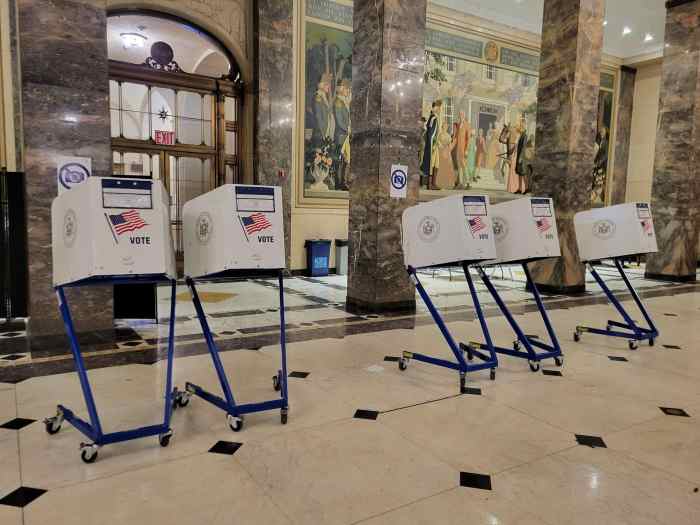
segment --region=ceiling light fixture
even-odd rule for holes
[[[623,29],[622,34],[622,36],[626,36],[633,32],[629,26],[625,26]]]
[[[644,38],[644,42],[650,42],[654,40],[654,36],[652,34],[648,33],[647,33]]]
[[[144,48],[147,37],[137,33],[121,33],[120,35],[123,44],[126,49],[137,48]]]
[[[607,26],[608,25],[608,21],[606,20],[604,20],[603,25],[603,26]]]

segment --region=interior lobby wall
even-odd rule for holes
[[[661,60],[646,65],[636,66],[637,70],[631,131],[626,201],[650,201],[651,191],[654,169],[655,143],[656,139],[661,77]]]

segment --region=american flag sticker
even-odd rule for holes
[[[239,215],[239,220],[243,229],[246,239],[253,234],[267,229],[273,226],[264,213],[253,213],[253,214],[246,216]]]
[[[478,217],[473,217],[468,219],[468,223],[471,234],[474,236],[480,231],[487,228],[480,216],[476,216]]]
[[[105,214],[109,227],[116,242],[118,243],[117,237],[127,233],[139,230],[149,225],[142,219],[142,218],[137,210],[129,210],[116,215],[109,214]]]
[[[552,225],[550,221],[545,217],[543,217],[536,220],[536,222],[537,228],[540,233],[545,233],[551,229]]]
[[[652,234],[653,230],[653,225],[651,220],[642,220],[641,222],[642,228],[645,234],[650,235]]]

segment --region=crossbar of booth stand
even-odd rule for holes
[[[464,357],[465,345],[456,343],[439,312],[418,277],[416,270],[412,267],[407,268],[409,276],[452,352],[457,362],[413,352],[404,352],[404,358],[410,359],[450,369],[459,371],[461,380],[469,372],[489,369],[494,371],[498,364],[497,357],[490,342],[491,340],[475,287],[469,273],[468,264],[464,262],[463,267],[476,312],[486,339],[489,343],[489,355],[474,350],[473,354],[480,358],[484,362],[478,363],[469,363]]]
[[[81,388],[88,413],[89,422],[85,421],[68,408],[62,405],[58,405],[58,411],[62,418],[91,440],[94,445],[100,446],[153,436],[162,436],[171,432],[170,425],[172,410],[172,377],[174,353],[174,337],[176,290],[176,281],[171,280],[171,297],[165,393],[164,397],[165,401],[163,423],[104,434],[87,371],[79,345],[72,317],[63,286],[56,287],[59,309],[65,325]],[[124,278],[119,279],[95,281],[89,284],[128,284],[132,282],[149,283],[153,284],[161,281],[154,281]]]
[[[281,371],[279,379],[281,398],[256,403],[242,404],[237,403],[220,356],[220,352],[215,342],[193,279],[187,277],[186,282],[191,292],[193,302],[220,385],[224,394],[223,398],[212,393],[199,386],[189,382],[186,383],[186,391],[206,401],[232,416],[237,417],[246,414],[277,409],[288,409],[286,340],[283,272],[279,271],[278,276],[279,290],[280,322]]]
[[[596,281],[614,307],[623,318],[624,322],[610,320],[606,321],[608,326],[628,331],[625,332],[611,329],[602,329],[584,326],[577,326],[575,334],[588,333],[623,338],[633,341],[649,340],[652,345],[655,339],[659,336],[659,332],[652,319],[626,274],[619,258],[615,257],[613,261],[626,287],[644,318],[647,324],[648,328],[640,326],[636,323],[590,262],[589,270]]]
[[[516,321],[495,287],[482,267],[478,265],[476,268],[482,280],[517,337],[517,341],[525,348],[524,352],[517,349],[518,345],[514,343],[514,348],[493,347],[496,353],[537,362],[547,359],[558,358],[562,356],[561,348],[536,285],[530,274],[526,261],[522,265],[526,277],[526,281],[534,298],[549,337],[551,345],[527,336]],[[537,353],[535,348],[545,351]]]

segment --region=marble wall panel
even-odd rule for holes
[[[612,176],[611,205],[624,203],[626,199],[627,177],[630,149],[630,145],[636,74],[636,69],[623,66],[620,72],[619,98],[617,108],[617,117],[614,162]]]

